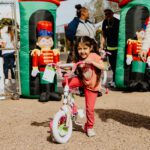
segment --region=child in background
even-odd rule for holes
[[[5,83],[5,85],[9,85],[9,81],[8,74],[9,68],[11,72],[11,83],[14,84],[15,82],[14,64],[15,62],[15,57],[14,53],[15,55],[14,44],[14,34],[13,27],[11,26],[4,26],[1,30],[1,37],[4,42],[3,46],[1,47],[4,48],[13,48],[10,50],[4,50],[2,51],[2,55],[4,62],[3,66],[4,66]]]
[[[83,86],[84,88],[85,99],[86,113],[87,121],[85,124],[84,129],[87,135],[87,136],[91,137],[96,135],[94,129],[93,130],[94,122],[94,108],[99,89],[100,84],[100,77],[101,69],[104,69],[104,65],[103,62],[98,54],[98,48],[96,43],[95,40],[85,36],[78,38],[75,44],[74,51],[75,49],[75,62],[82,61],[86,63],[78,66],[78,76],[73,78],[69,79],[69,87],[74,88]]]

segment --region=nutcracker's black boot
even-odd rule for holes
[[[55,101],[60,101],[62,97],[60,93],[54,92],[54,88],[52,84],[45,84],[41,85],[41,92],[39,100],[40,102]]]
[[[41,90],[39,91],[41,91],[39,99],[39,102],[45,102],[49,101],[48,89],[49,91],[50,89],[49,84],[41,84],[40,86]]]

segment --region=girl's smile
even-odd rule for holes
[[[89,55],[92,49],[92,48],[88,46],[83,43],[79,43],[78,48],[78,52],[79,56],[83,59],[86,59]]]

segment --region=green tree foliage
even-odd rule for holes
[[[95,21],[95,23],[102,21],[104,18],[104,14],[103,9],[104,11],[104,5],[103,0],[92,0],[87,6],[89,9],[90,11],[91,9],[90,14],[92,13],[93,17]],[[115,12],[119,11],[118,4],[113,2],[108,2],[110,8]],[[93,9],[90,8],[93,6]],[[104,0],[106,1],[108,0]]]
[[[95,6],[94,4],[95,9],[94,18],[95,18],[95,22],[99,22],[103,20],[104,19],[103,6],[103,1],[101,0],[95,0]]]

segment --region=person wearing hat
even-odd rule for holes
[[[41,48],[32,50],[31,54],[32,58],[32,70],[31,75],[34,77],[36,77],[39,72],[40,74],[40,96],[39,101],[41,102],[45,102],[51,100],[61,100],[61,95],[57,93],[54,92],[54,84],[52,84],[42,79],[44,73],[45,67],[46,69],[47,64],[52,63],[57,63],[59,60],[59,51],[57,50],[52,50],[53,44],[54,44],[53,41],[52,35],[53,37],[52,26],[52,22],[46,21],[39,21],[37,24],[37,32],[38,36],[36,45]]]
[[[111,88],[112,87],[115,87],[115,78],[116,62],[117,58],[118,42],[119,25],[119,20],[113,16],[114,14],[112,10],[108,8],[104,10],[105,18],[102,24],[102,32],[100,48],[102,50],[106,49],[111,55],[108,55],[109,59],[109,63],[110,63],[113,74],[113,79],[110,83]]]

